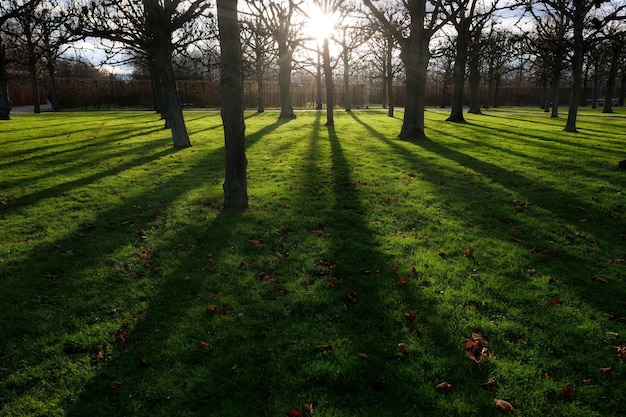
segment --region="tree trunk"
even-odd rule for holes
[[[574,53],[572,61],[572,74],[573,82],[566,125],[564,131],[573,133],[578,132],[576,126],[579,102],[580,92],[582,81],[584,57],[584,27],[585,13],[583,9],[584,4],[582,0],[574,0],[574,18],[572,18],[574,46]]]
[[[551,93],[552,107],[551,118],[558,118],[559,114],[560,86],[560,81],[561,73],[560,68],[555,68],[553,71],[551,85]]]
[[[330,60],[329,43],[328,39],[326,38],[323,43],[323,65],[324,71],[326,92],[327,116],[326,126],[334,126],[334,85],[333,81],[332,68]]]
[[[463,113],[463,99],[464,93],[465,71],[467,60],[468,51],[467,26],[465,19],[461,14],[460,22],[457,26],[458,35],[457,40],[456,56],[453,73],[453,92],[450,115],[446,121],[461,123],[465,121]]]
[[[616,80],[620,62],[621,44],[619,49],[614,44],[613,46],[611,63],[607,77],[604,106],[603,109],[603,113],[613,113],[612,102],[614,95]]]
[[[392,35],[387,31],[387,37],[386,64],[386,89],[388,109],[388,117],[394,117],[394,103],[393,80],[394,76],[393,65],[393,46],[394,44]]]
[[[257,113],[264,113],[265,109],[264,103],[265,101],[264,86],[264,78],[262,72],[258,68],[256,73],[257,79]]]
[[[161,48],[156,50],[157,64],[159,69],[158,73],[161,80],[164,102],[164,109],[167,122],[172,133],[173,145],[176,148],[186,148],[192,146],[189,137],[184,120],[181,106],[178,97],[176,89],[176,84],[171,59],[171,53],[169,48]]]
[[[412,36],[410,41],[408,41],[408,47],[403,48],[402,57],[406,70],[406,102],[403,123],[399,138],[408,140],[425,138],[425,126],[424,122],[425,102],[425,96],[427,76],[427,68],[430,55],[428,47],[429,38],[426,34],[426,30],[422,29],[418,36]]]
[[[496,75],[494,91],[493,102],[492,104],[494,108],[498,108],[499,106],[499,94],[501,83],[502,76],[500,72],[499,71]]]
[[[264,113],[265,109],[264,80],[264,72],[263,70],[265,66],[264,57],[264,51],[261,45],[261,42],[257,35],[257,37],[255,50],[256,70],[257,96],[257,113]]]
[[[291,82],[292,60],[292,56],[287,39],[278,39],[278,48],[279,56],[278,61],[279,67],[279,71],[278,75],[279,79],[279,84],[281,108],[279,119],[295,119],[296,117],[292,106],[291,93]]]
[[[153,99],[153,106],[155,111],[160,114],[162,119],[166,119],[165,114],[164,98],[163,93],[162,85],[158,69],[155,62],[155,58],[152,56],[147,56],[148,67],[150,72],[151,82],[152,95]]]
[[[618,106],[622,107],[624,106],[626,91],[626,67],[622,67],[621,78],[621,83],[619,92],[618,97]]]
[[[480,70],[480,52],[479,39],[474,39],[472,43],[473,45],[469,52],[468,62],[469,66],[469,80],[470,104],[468,113],[475,114],[481,114],[480,93],[480,83],[481,79]]]
[[[36,64],[35,62],[29,62],[28,69],[31,85],[32,94],[33,98],[33,110],[35,114],[41,113],[41,108],[39,92],[39,85],[37,77]]]
[[[225,180],[223,185],[224,193],[224,209],[248,209],[247,180],[246,168],[247,162],[245,151],[245,126],[243,114],[243,89],[240,36],[237,17],[237,0],[217,0],[217,10],[221,52],[221,93],[222,97],[221,116],[223,121],[225,144]]]
[[[50,63],[53,61],[49,60],[49,64],[47,66],[48,74],[50,85],[50,99],[53,111],[60,111],[61,109],[58,93],[54,64]]]
[[[9,98],[8,87],[8,75],[6,69],[7,63],[5,46],[2,43],[2,39],[0,36],[0,120],[10,120],[10,116],[11,106]]]
[[[342,54],[342,58],[344,67],[343,77],[344,85],[344,96],[345,110],[349,113],[352,109],[351,95],[350,88],[350,77],[349,56],[348,51],[344,50]]]

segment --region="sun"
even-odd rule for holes
[[[331,38],[336,30],[336,28],[338,17],[336,13],[326,13],[316,6],[312,6],[306,11],[307,17],[307,21],[305,25],[305,29],[308,36],[309,37],[315,40],[319,43],[321,43],[326,39]]]

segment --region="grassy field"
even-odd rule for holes
[[[617,162],[626,158],[626,117],[580,117],[578,134],[562,133],[564,119],[552,120],[539,111],[514,109],[467,116],[468,124],[446,124],[447,112],[427,111],[427,140],[413,143],[394,139],[402,122],[379,111],[336,113],[336,128],[325,128],[322,113],[300,113],[295,121],[276,122],[277,113],[247,114],[250,209],[244,212],[222,212],[223,142],[219,113],[188,112],[186,117],[194,148],[177,151],[155,115],[147,112],[20,115],[0,125],[0,415],[5,416],[343,416],[496,416],[504,413],[493,400],[506,400],[522,416],[626,416],[626,172],[617,169]],[[585,109],[584,116],[602,115]]]

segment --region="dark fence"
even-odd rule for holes
[[[146,80],[82,79],[78,78],[62,78],[57,81],[61,108],[92,108],[103,109],[126,108],[153,108],[151,82]],[[177,87],[181,104],[185,107],[218,108],[221,103],[219,81],[177,81]],[[503,106],[539,106],[542,99],[542,88],[527,86],[502,86],[498,95],[497,104]],[[383,88],[368,84],[352,84],[350,88],[352,106],[359,108],[379,106],[383,103]],[[316,83],[293,83],[291,90],[293,106],[301,109],[314,108],[316,104],[317,88]],[[9,92],[13,106],[33,104],[29,81],[17,79],[10,82]],[[443,99],[441,85],[432,84],[427,86],[426,97],[426,105],[431,106],[449,105],[451,88]],[[280,108],[280,98],[278,82],[268,81],[263,84],[265,108]],[[244,85],[244,103],[246,108],[257,108],[258,88],[256,82],[246,81]],[[403,107],[405,102],[405,91],[403,86],[394,86],[394,106]],[[343,84],[337,83],[334,90],[335,102],[339,109],[345,104]],[[40,90],[40,102],[45,103],[49,94],[48,81],[43,79]],[[564,88],[560,96],[562,105],[567,105],[569,97],[569,89]],[[481,95],[484,101],[487,95],[487,87],[481,89]],[[324,90],[321,97],[325,97]]]

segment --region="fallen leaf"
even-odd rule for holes
[[[553,305],[561,307],[564,304],[561,301],[555,298],[548,298],[548,302]]]
[[[405,314],[405,318],[411,323],[414,321],[417,313],[416,310],[410,310],[406,313]]]
[[[513,408],[512,404],[507,401],[499,399],[494,399],[494,401],[495,405],[503,411],[505,412],[509,412],[514,413],[515,411],[514,406]]]
[[[146,322],[148,314],[148,313],[147,309],[140,314],[139,319],[138,319],[140,323],[142,323]]]
[[[527,274],[531,276],[536,274],[536,270],[532,268],[526,270]]]
[[[213,346],[209,343],[203,341],[199,341],[201,342],[198,342],[198,347],[204,350],[208,350],[206,351],[213,349]]]
[[[300,417],[303,415],[301,411],[299,410],[288,410],[286,414],[287,417]]]
[[[369,356],[365,353],[360,353],[358,356],[359,359],[367,361],[368,359],[369,361]]]
[[[119,341],[123,343],[126,342],[127,337],[128,333],[126,331],[122,330],[117,330],[115,333],[115,338]]]
[[[561,393],[563,398],[568,400],[573,398],[574,394],[574,390],[572,388],[566,387],[561,389]]]
[[[149,364],[148,362],[145,358],[140,358],[138,362],[139,366],[145,368],[146,366],[147,368]]]
[[[408,354],[410,352],[408,348],[405,343],[398,343],[397,347],[399,348],[400,352],[404,354]]]
[[[396,281],[396,285],[401,286],[406,285],[408,281],[406,277],[402,276]]]
[[[603,375],[607,377],[612,378],[615,376],[614,372],[611,367],[602,367],[604,368],[599,368],[599,372]]]
[[[313,403],[308,403],[303,406],[303,410],[306,415],[310,416],[314,414],[315,412],[315,408]]]
[[[316,345],[316,350],[319,352],[332,351],[333,349],[332,345],[318,345],[317,347]]]
[[[467,257],[472,257],[474,253],[473,250],[468,248],[468,249],[465,250],[464,255]]]
[[[494,390],[498,390],[499,389],[499,385],[495,379],[492,378],[490,379],[484,383],[481,384],[482,387]]]
[[[122,383],[118,381],[115,381],[110,384],[111,389],[118,390],[116,389],[121,389],[122,385]]]
[[[449,383],[445,381],[436,385],[436,389],[440,391],[447,392],[449,392],[451,388],[452,385]]]
[[[207,306],[205,309],[206,313],[215,313],[217,311],[218,307],[215,305],[210,305],[212,306]]]
[[[603,284],[608,284],[608,281],[605,279],[597,276],[593,276],[592,279],[594,281]]]

